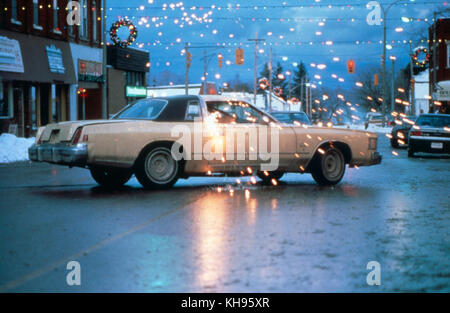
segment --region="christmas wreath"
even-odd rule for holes
[[[121,19],[113,23],[110,29],[110,37],[113,43],[123,48],[125,48],[130,45],[136,40],[137,36],[137,29],[130,20],[126,19]],[[118,35],[118,30],[122,27],[127,27],[129,30],[129,35],[127,39],[128,40],[125,40],[121,39]]]
[[[414,54],[413,56],[413,60],[418,67],[422,68],[426,66],[429,63],[430,59],[430,54],[428,53],[428,49],[424,47],[420,47],[416,49]],[[419,55],[423,53],[424,55],[425,53],[425,58],[420,60],[419,59]]]

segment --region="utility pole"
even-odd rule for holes
[[[185,46],[185,94],[188,95],[189,93],[189,89],[188,87],[189,83],[189,57],[188,44],[186,41]]]
[[[103,9],[101,12],[102,18],[101,16],[102,22],[102,35],[103,49],[102,72],[103,76],[102,95],[102,104],[103,118],[108,118],[107,92],[107,56],[106,33],[106,9],[107,1],[103,0]],[[83,100],[84,102],[84,97]],[[84,103],[83,106],[84,108]]]
[[[248,41],[251,41],[255,43],[254,50],[254,105],[256,105],[257,93],[257,67],[258,63],[257,59],[258,49],[258,43],[261,42],[265,41],[265,39],[260,39],[259,40],[258,35],[257,32],[255,38],[248,39]]]
[[[304,79],[302,76],[300,84],[300,104],[301,102],[300,108],[300,112],[305,107],[304,94],[303,89],[304,91]]]
[[[203,78],[204,76],[203,87],[203,94],[207,94],[207,62],[207,53],[205,49],[204,51],[204,55],[203,59],[204,63],[204,73]]]
[[[272,47],[270,47],[270,50],[269,55],[270,55],[269,60],[269,112],[273,111],[272,110],[272,92],[273,88],[272,87],[273,66],[273,62]]]
[[[411,114],[415,115],[415,84],[414,73],[413,58],[412,43],[410,40],[409,44],[410,54],[410,91],[411,97],[410,95],[411,111],[412,111]]]
[[[436,63],[438,59],[437,40],[437,12],[434,12],[433,15],[434,24],[433,25],[433,83],[432,90],[433,92],[437,92],[437,68]],[[434,109],[434,104],[433,106],[433,111]]]
[[[392,67],[391,86],[391,112],[395,111],[394,110],[394,106],[395,90],[395,64],[396,58],[395,56],[391,56],[390,58],[392,63]]]

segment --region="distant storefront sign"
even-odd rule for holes
[[[65,68],[64,66],[62,53],[61,49],[57,48],[53,45],[49,45],[51,46],[46,46],[46,50],[49,66],[50,72],[52,73],[61,74],[65,74]]]
[[[146,87],[134,86],[127,86],[126,89],[126,97],[137,97],[135,98],[142,97],[147,97],[147,91]]]
[[[90,61],[78,59],[78,80],[80,81],[91,82],[96,82],[100,83],[104,82],[103,71],[102,73],[103,68],[103,64],[99,62]]]
[[[22,73],[24,73],[24,69],[21,51],[20,46],[18,40],[10,39],[9,38],[0,36],[0,71]]]
[[[450,81],[444,81],[438,83],[438,88],[437,92],[433,94],[434,98],[439,101],[450,101]]]

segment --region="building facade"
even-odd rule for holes
[[[128,47],[124,48],[110,44],[107,48],[107,78],[108,84],[107,88],[108,100],[108,114],[112,115],[120,111],[123,107],[139,98],[147,98],[147,86],[146,77],[150,67],[149,52]]]
[[[430,103],[430,111],[450,114],[450,19],[439,19],[429,28],[429,49],[431,58],[430,61],[429,81],[430,95],[432,95],[432,99]]]
[[[8,132],[27,137],[33,136],[38,127],[49,123],[82,118],[80,105],[85,102],[86,118],[98,118],[105,114],[102,110],[103,67],[98,65],[103,64],[102,21],[102,8],[100,0],[80,0],[80,23],[76,25],[69,25],[67,18],[69,10],[67,9],[68,0],[2,0],[0,20],[0,132]],[[85,91],[81,96],[79,92],[82,87]]]

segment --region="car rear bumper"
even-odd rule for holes
[[[450,154],[450,138],[444,137],[443,138],[435,137],[431,138],[415,136],[410,136],[409,141],[409,149],[415,152],[435,153],[440,154]],[[432,147],[432,143],[435,144],[441,144],[443,148],[436,148]]]
[[[64,165],[75,166],[83,166],[86,164],[88,155],[87,150],[87,144],[81,144],[71,145],[67,144],[59,143],[57,144],[43,144],[37,145],[33,144],[28,150],[29,158],[31,161],[40,162],[45,162]]]

